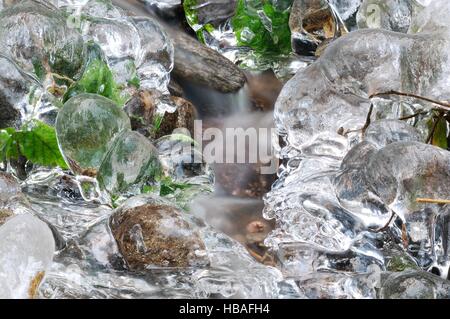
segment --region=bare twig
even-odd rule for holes
[[[450,204],[450,200],[439,199],[421,198],[417,198],[416,201],[417,203],[421,203],[438,204]]]
[[[371,118],[373,111],[373,104],[371,104],[368,112],[364,126],[360,129],[353,130],[349,130],[344,133],[345,132],[338,131],[338,134],[342,135],[343,133],[346,137],[349,133],[357,132],[361,131],[362,135],[364,135],[368,127],[370,126],[371,122]]]
[[[390,225],[397,215],[395,212],[392,212],[392,214],[390,218],[386,224],[382,227],[374,231],[375,232],[377,233],[380,232],[384,231],[388,229]]]
[[[369,96],[370,99],[374,97],[385,95],[395,95],[409,97],[418,99],[422,100],[438,105],[438,109],[444,110],[446,111],[450,111],[450,103],[445,102],[436,100],[418,95],[410,93],[401,92],[393,90],[390,91],[372,94],[373,95]]]
[[[415,113],[411,115],[405,116],[398,119],[398,120],[402,121],[404,120],[408,120],[415,117],[422,115],[425,115],[429,113],[429,111],[426,111],[422,110],[420,111]]]

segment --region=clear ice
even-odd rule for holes
[[[52,233],[47,225],[37,218],[30,215],[18,215],[11,218],[4,224],[0,228],[0,239],[2,243],[0,246],[0,298],[12,298],[16,299],[31,298],[35,297],[40,283],[51,266],[55,249],[55,244]]]
[[[99,169],[105,155],[111,146],[117,134],[125,130],[131,130],[130,120],[126,114],[120,107],[110,100],[101,96],[93,94],[80,94],[68,100],[58,114],[56,122],[56,129],[59,146],[66,161],[74,172],[82,175],[95,176]]]
[[[161,174],[161,165],[158,156],[157,150],[147,138],[137,132],[131,131],[124,131],[116,138],[105,155],[99,169],[97,179],[101,187],[112,194],[122,193],[130,190],[131,187],[136,188],[140,188],[148,181],[154,182]]]
[[[278,251],[283,273],[294,279],[306,297],[354,297],[380,298],[418,296],[442,298],[448,296],[448,288],[443,289],[438,277],[423,271],[414,276],[411,272],[389,275],[393,264],[401,270],[411,267],[433,272],[446,279],[448,275],[448,253],[444,234],[447,228],[448,206],[419,203],[415,200],[422,197],[435,199],[449,195],[449,151],[425,143],[430,133],[428,122],[434,105],[419,99],[390,95],[389,92],[404,92],[444,100],[448,98],[449,45],[448,36],[450,27],[444,17],[450,15],[450,4],[446,1],[435,1],[412,17],[408,34],[391,32],[380,29],[354,31],[332,42],[318,60],[296,74],[284,87],[275,105],[275,123],[283,143],[278,155],[283,162],[279,170],[279,179],[265,198],[265,217],[276,221],[276,228],[266,240],[266,244]],[[395,286],[401,276],[409,277],[416,289]],[[376,268],[381,277],[377,275],[376,285],[367,285],[367,280]],[[374,287],[381,288],[382,294],[375,293]],[[400,263],[396,258],[401,254],[405,255]],[[313,293],[320,288],[321,294]]]

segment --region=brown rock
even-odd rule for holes
[[[0,226],[4,224],[8,219],[14,215],[12,211],[8,210],[6,210],[0,209]]]
[[[166,113],[163,118],[158,130],[153,126],[156,123],[155,114],[157,100],[160,96],[158,92],[152,91],[140,91],[129,101],[125,107],[125,110],[130,117],[131,121],[132,129],[138,131],[144,135],[156,139],[163,136],[172,134],[173,131],[178,128],[187,128],[193,137],[194,131],[194,121],[197,115],[197,112],[193,104],[186,100],[180,97],[172,96],[170,98],[170,102],[177,106],[177,110],[173,113]]]
[[[134,208],[118,209],[111,218],[110,225],[113,235],[118,245],[120,251],[130,269],[136,271],[141,271],[153,267],[181,267],[204,266],[210,263],[205,256],[205,246],[199,234],[183,217],[183,212],[172,206],[154,203],[135,207]]]

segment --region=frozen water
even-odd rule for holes
[[[145,89],[158,89],[161,93],[166,93],[170,78],[170,73],[173,69],[174,53],[173,45],[159,24],[155,21],[147,17],[133,17],[132,20],[138,31],[141,43],[141,50],[136,64],[141,87]]]
[[[380,293],[380,297],[386,299],[446,299],[450,298],[450,283],[446,280],[444,280],[432,274],[421,271],[407,270],[403,272],[388,274],[382,281],[382,285]]]
[[[11,58],[25,71],[29,73],[34,73],[39,77],[39,72],[54,72],[64,76],[73,77],[78,73],[83,64],[83,55],[84,47],[83,40],[80,34],[66,26],[66,21],[63,15],[59,12],[50,4],[31,0],[21,2],[0,12],[0,43],[3,49],[3,53]]]
[[[110,67],[118,83],[126,85],[134,81],[135,75],[139,80],[139,88],[149,90],[154,89],[168,95],[168,85],[170,78],[170,73],[173,67],[173,45],[159,24],[153,19],[149,17],[130,17],[121,9],[115,6],[109,1],[90,0],[71,3],[64,3],[61,7],[73,17],[76,28],[80,29],[85,39],[93,40],[100,45],[106,56]],[[158,107],[161,112],[167,111],[168,105],[161,100]]]
[[[4,172],[0,172],[0,205],[5,203],[21,193],[21,189],[19,184],[13,175]]]
[[[143,273],[134,273],[125,270],[115,241],[107,224],[112,211],[105,208],[97,219],[92,218],[92,223],[76,228],[68,225],[81,224],[73,219],[82,217],[82,212],[89,209],[83,201],[67,198],[63,200],[55,195],[47,194],[48,198],[52,198],[53,206],[46,206],[46,211],[40,214],[66,215],[64,211],[70,202],[73,208],[78,204],[78,210],[69,211],[76,216],[72,219],[67,219],[65,225],[58,226],[72,231],[66,246],[55,258],[54,262],[46,275],[46,279],[39,291],[40,297],[47,298],[203,298],[243,297],[272,298],[296,296],[296,287],[290,281],[284,281],[282,275],[277,269],[260,264],[253,259],[241,245],[228,237],[215,231],[201,222],[192,219],[187,213],[185,218],[191,219],[197,226],[206,249],[206,256],[210,262],[208,266],[189,268],[168,269],[163,267],[148,269]],[[166,201],[152,195],[139,195],[128,200],[122,207],[129,208],[151,203],[161,203],[172,205]],[[34,196],[44,196],[38,195],[33,189]]]
[[[67,101],[59,112],[56,122],[56,129],[59,146],[66,161],[72,170],[76,173],[91,176],[96,174],[105,155],[112,144],[116,135],[124,130],[131,129],[130,121],[126,113],[110,100],[101,96],[92,94],[80,94]]]
[[[357,16],[358,28],[374,28],[383,29],[406,33],[409,29],[414,11],[414,6],[412,1],[406,0],[386,0],[382,1],[376,0],[364,0],[358,12]]]
[[[329,0],[328,2],[336,9],[343,20],[346,20],[350,18],[357,11],[363,0]]]
[[[46,224],[35,217],[28,215],[19,215],[10,219],[0,227],[0,239],[2,243],[0,246],[0,298],[31,298],[35,297],[39,284],[50,267],[55,249],[55,244],[52,233]]]
[[[448,47],[448,20],[431,18],[426,12],[447,10],[448,2],[438,1],[442,5],[432,4],[412,18],[424,27],[417,28],[420,32],[413,34],[398,33],[381,30],[359,30],[343,36],[332,43],[315,63],[300,71],[285,85],[275,105],[275,123],[284,145],[278,154],[282,161],[279,171],[279,179],[265,198],[265,217],[276,220],[276,228],[264,242],[278,252],[283,272],[298,280],[300,287],[311,288],[313,292],[302,291],[308,297],[375,297],[374,290],[345,290],[345,287],[355,287],[354,273],[366,273],[375,266],[384,271],[397,263],[389,247],[393,245],[396,251],[405,251],[408,261],[424,270],[433,270],[445,278],[448,274],[448,250],[445,236],[447,207],[437,205],[416,203],[418,197],[441,198],[449,194],[448,183],[449,152],[424,143],[431,132],[428,123],[433,105],[417,99],[385,95],[371,99],[373,94],[391,91],[411,92],[444,101],[448,95]],[[338,274],[320,274],[326,270],[338,271]],[[324,293],[316,294],[320,286]],[[348,271],[353,273],[348,280]]]
[[[165,172],[176,181],[181,182],[213,184],[214,180],[213,172],[209,165],[204,161],[203,156],[199,147],[193,139],[186,135],[182,134],[174,134],[162,137],[155,142],[156,146],[158,150]]]
[[[156,149],[148,139],[139,133],[132,131],[124,131],[116,138],[105,155],[99,169],[97,178],[101,187],[112,194],[118,194],[135,189],[139,190],[147,181],[152,182],[161,175],[161,166]]]

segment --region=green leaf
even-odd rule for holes
[[[437,124],[433,135],[432,142],[433,145],[446,149],[448,148],[448,138],[447,140],[448,134],[448,128],[446,119],[442,117]]]
[[[205,44],[206,43],[204,35],[204,31],[210,32],[214,30],[213,26],[209,24],[203,25],[199,24],[199,21],[197,13],[195,9],[197,5],[197,0],[184,0],[183,2],[183,6],[185,14],[186,19],[188,23],[191,27],[196,33],[199,40],[201,42]]]
[[[162,196],[166,196],[174,193],[178,190],[184,190],[189,188],[193,185],[186,183],[181,183],[173,181],[173,180],[170,176],[167,176],[159,178],[158,183],[159,181],[159,195]],[[151,185],[144,185],[142,189],[143,194],[144,193],[149,193],[154,192],[158,190],[158,187],[155,185],[149,186]]]
[[[28,123],[19,131],[17,131],[13,128],[7,128],[0,131],[0,158],[3,160],[8,160],[17,159],[21,156],[23,156],[33,163],[45,166],[58,166],[64,169],[68,168],[60,152],[57,142],[55,129],[52,127],[40,121],[35,120]]]
[[[289,15],[290,17],[289,7],[283,9],[277,7],[269,1],[253,0],[239,0],[235,16],[231,20],[232,26],[237,38],[239,46],[246,46],[252,48],[256,54],[264,56],[289,54],[291,51],[291,34],[289,26]]]
[[[107,63],[99,46],[91,42],[88,45],[88,57],[85,69],[80,79],[69,88],[64,96],[63,101],[66,101],[72,97],[82,93],[91,93],[100,95],[109,98],[121,106],[125,103],[127,97],[122,97],[120,88],[116,83],[113,75]]]
[[[17,136],[16,130],[13,128],[6,128],[1,130],[0,131],[0,152],[1,160],[5,161],[7,160],[14,159],[18,159],[20,154],[19,149],[18,143],[16,138]]]

